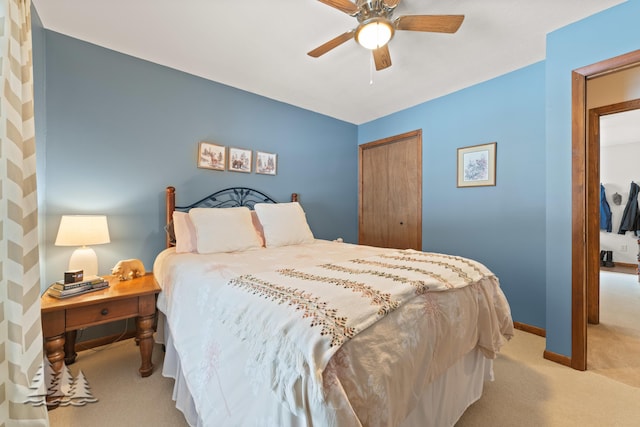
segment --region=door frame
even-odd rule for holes
[[[587,370],[587,290],[599,282],[599,213],[596,200],[599,200],[599,143],[594,150],[594,141],[587,137],[587,109],[586,98],[587,80],[640,64],[640,49],[632,52],[577,69],[572,71],[572,271],[572,310],[571,367],[578,370]]]

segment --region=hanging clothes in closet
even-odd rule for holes
[[[628,201],[624,210],[618,234],[624,234],[628,231],[634,231],[637,235],[640,228],[640,221],[638,205],[638,195],[640,188],[636,183],[632,182],[630,188]]]
[[[608,232],[612,232],[612,215],[610,207],[606,199],[605,188],[601,182],[600,199],[600,229]]]

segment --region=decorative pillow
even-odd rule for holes
[[[255,211],[251,211],[251,216],[254,227],[258,235],[260,242],[261,246],[264,247],[265,245],[264,231],[256,212]]]
[[[266,247],[275,247],[299,244],[310,243],[314,241],[314,237],[308,225],[306,218],[306,214],[298,202],[272,204],[268,203],[258,203],[254,207],[264,231],[264,234]]]
[[[174,246],[175,246],[176,240],[174,228],[174,221],[172,220],[163,228],[166,232],[170,243]]]
[[[246,207],[235,207],[233,208],[194,208],[189,211],[190,218],[195,228],[198,253],[213,253],[242,251],[261,247],[260,240],[252,222],[250,210]]]
[[[197,250],[196,231],[188,213],[179,211],[173,211],[173,221],[172,221],[175,238],[175,247],[177,253],[181,253],[196,252]]]

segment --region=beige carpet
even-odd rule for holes
[[[635,388],[595,373],[577,371],[543,359],[544,338],[516,330],[516,335],[505,347],[495,363],[495,381],[486,384],[483,397],[466,411],[455,427],[514,426],[548,427],[563,426],[640,426],[640,388]],[[77,407],[61,407],[49,412],[52,427],[170,426],[181,427],[187,425],[171,399],[173,380],[162,377],[159,371],[163,354],[158,345],[154,350],[155,372],[148,378],[140,378],[137,371],[140,363],[138,350],[132,339],[114,344],[99,352],[88,350],[80,353],[76,364],[69,366],[75,377],[82,368],[93,394],[100,401]]]
[[[95,349],[79,352],[75,363],[68,367],[75,378],[82,369],[92,394],[99,401],[81,406],[65,406],[49,411],[50,425],[54,427],[120,427],[173,426],[177,427],[188,426],[181,412],[175,408],[175,404],[172,399],[173,379],[162,377],[161,370],[164,355],[160,345],[154,345],[153,356],[154,371],[151,376],[144,378],[140,377],[138,370],[140,366],[140,352],[133,339],[129,339]]]
[[[544,347],[544,338],[516,330],[516,336],[504,349],[495,364],[496,381],[486,384],[483,397],[468,409],[455,427],[482,426],[553,426],[640,426],[640,388],[635,388],[603,376],[587,371],[583,372],[574,370],[542,358]]]
[[[640,285],[637,274],[602,271],[600,275],[600,323],[596,325],[589,325],[587,332],[587,367],[589,371],[606,376],[636,387],[640,387]]]

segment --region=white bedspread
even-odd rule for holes
[[[324,264],[342,265],[348,259],[369,259],[398,251],[317,240],[311,244],[216,255],[178,254],[171,248],[158,255],[153,271],[163,289],[158,300],[158,307],[165,315],[187,384],[202,423],[217,426],[292,425],[341,426],[398,426],[413,408],[427,385],[467,353],[478,346],[487,357],[492,358],[513,332],[509,307],[496,279],[485,267],[474,263],[476,275],[462,274],[451,268],[440,270],[466,279],[454,286],[446,280],[437,280],[431,285],[452,288],[442,292],[415,292],[395,309],[387,312],[382,321],[377,321],[337,348],[329,361],[320,364],[321,379],[326,400],[323,404],[310,397],[312,374],[304,378],[289,390],[292,397],[288,406],[275,397],[271,384],[265,384],[264,365],[257,361],[250,345],[237,337],[237,331],[225,324],[220,315],[224,307],[232,307],[234,302],[223,298],[230,288],[227,283],[243,274],[265,279],[275,269],[301,269],[308,273],[313,266]],[[435,259],[443,255],[428,255]]]

